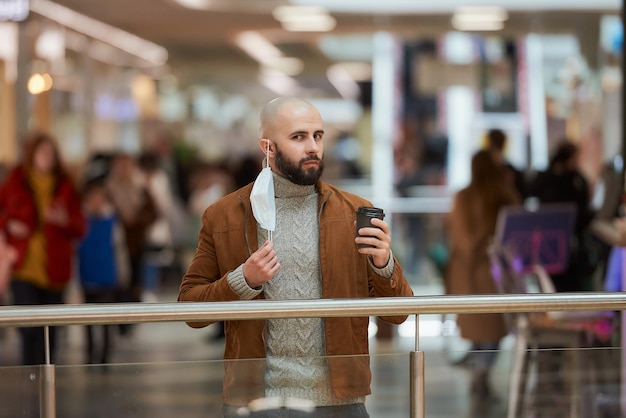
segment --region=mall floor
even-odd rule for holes
[[[207,417],[220,416],[223,341],[213,338],[218,329],[214,325],[201,330],[188,328],[184,323],[166,323],[135,324],[129,336],[116,336],[111,363],[107,366],[85,365],[84,327],[78,326],[64,327],[60,334],[56,371],[56,407],[58,417]],[[455,365],[453,360],[461,356],[466,348],[462,341],[427,331],[440,317],[420,317],[420,327],[427,330],[420,340],[420,348],[425,351],[426,375],[426,417],[431,418],[485,418],[506,417],[507,392],[510,378],[511,342],[508,338],[503,343],[490,382],[494,392],[487,402],[475,402],[469,391],[470,373],[467,367]],[[373,373],[372,394],[366,404],[371,417],[409,417],[409,353],[414,348],[414,338],[396,335],[392,340],[371,339],[371,365]],[[39,387],[36,383],[40,370],[19,367],[19,343],[15,329],[5,329],[0,338],[0,389],[3,399],[0,417],[39,417]],[[157,296],[157,302],[175,301],[176,286],[166,286]],[[552,411],[525,416],[567,417]],[[434,287],[423,291],[437,292]]]

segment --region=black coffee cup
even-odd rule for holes
[[[362,228],[368,227],[372,227],[379,228],[371,224],[372,218],[377,218],[383,220],[385,216],[383,209],[378,208],[374,207],[369,207],[361,206],[356,211],[356,235],[361,236],[358,231]],[[357,248],[364,248],[373,247],[372,245],[364,244],[357,244]]]

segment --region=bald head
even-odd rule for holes
[[[266,138],[274,138],[275,132],[277,126],[283,118],[296,116],[308,112],[313,112],[319,117],[319,111],[309,102],[303,99],[295,97],[280,97],[272,100],[263,107],[260,113],[259,139]]]
[[[267,157],[267,163],[274,172],[299,185],[310,185],[319,179],[323,170],[323,142],[324,132],[322,119],[318,110],[310,103],[304,99],[289,97],[281,97],[271,101],[264,106],[260,114],[259,140],[259,146]]]

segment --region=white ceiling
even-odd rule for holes
[[[194,10],[184,7],[172,0],[56,0],[56,3],[165,47],[169,55],[169,64],[190,82],[202,81],[227,83],[237,79],[240,86],[242,79],[257,77],[258,64],[234,44],[235,37],[243,31],[257,31],[280,49],[286,55],[302,59],[305,65],[303,74],[297,77],[300,82],[337,94],[326,80],[326,69],[335,62],[341,60],[360,60],[367,57],[368,44],[349,42],[367,40],[367,36],[377,31],[391,31],[401,37],[413,39],[423,36],[435,36],[451,30],[450,17],[456,6],[472,4],[467,0],[444,0],[432,1],[410,0],[291,0],[298,4],[320,4],[328,7],[337,24],[331,34],[286,32],[271,14],[275,7],[291,3],[287,0],[206,0],[207,10]],[[619,13],[620,0],[522,0],[482,0],[480,4],[497,4],[509,8],[509,18],[502,33],[510,35],[532,32],[573,33],[594,27],[600,14]],[[531,10],[520,11],[523,7]]]

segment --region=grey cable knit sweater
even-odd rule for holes
[[[318,196],[314,186],[298,186],[274,173],[274,182],[277,214],[276,229],[273,234],[274,248],[281,266],[277,274],[260,289],[253,289],[248,286],[243,275],[241,266],[227,277],[231,286],[243,299],[251,299],[263,291],[268,300],[320,299],[322,294],[319,258],[319,241]],[[329,371],[325,357],[324,323],[322,318],[291,318],[287,319],[271,319],[267,321],[266,346],[267,364],[265,379],[267,397],[291,397],[313,401],[318,406],[337,405],[364,402],[364,398],[338,400],[333,394],[329,384]],[[258,227],[259,247],[267,240],[267,231]],[[393,262],[378,272],[388,278],[393,271]]]

